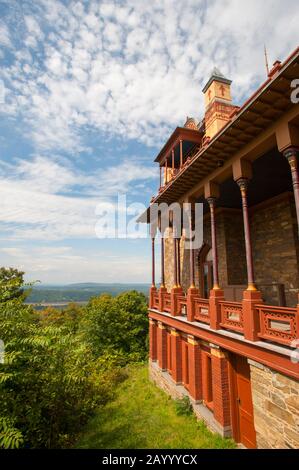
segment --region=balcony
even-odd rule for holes
[[[168,314],[175,317],[185,317],[188,321],[198,327],[207,327],[218,332],[231,332],[240,335],[240,338],[247,339],[246,335],[246,331],[244,306],[242,302],[235,302],[213,299],[206,299],[196,296],[181,294],[169,293],[162,289],[151,292],[149,309]],[[255,304],[253,315],[255,319],[254,325],[256,341],[260,342],[294,349],[298,347],[299,339],[299,306],[295,308],[271,306],[262,304]]]

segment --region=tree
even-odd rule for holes
[[[15,286],[15,279],[7,278],[3,283],[0,300],[0,337],[5,344],[4,363],[0,365],[0,448],[16,448],[24,445],[31,447],[62,447],[68,445],[92,413],[95,408],[109,399],[113,393],[116,369],[110,370],[108,363],[104,369],[102,363],[95,358],[88,344],[79,334],[75,334],[64,324],[59,325],[40,321],[38,316],[31,306],[24,304],[22,296],[6,296],[6,292],[12,292],[11,286]]]
[[[24,279],[23,281],[24,272],[18,270],[13,268],[9,268],[1,267],[0,270],[0,301],[6,301],[10,300],[14,298],[18,298],[24,295],[23,284],[24,286]]]
[[[85,309],[85,313],[83,317],[82,326],[86,339],[90,344],[95,355],[99,356],[105,351],[119,352],[126,356],[128,362],[132,360],[144,360],[147,352],[147,337],[148,331],[147,308],[146,297],[142,294],[135,291],[123,293],[114,298],[110,295],[105,294],[90,300]]]

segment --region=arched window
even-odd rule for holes
[[[212,254],[212,250],[209,245],[205,244],[200,251],[199,256],[199,272],[200,286],[201,294],[200,292],[201,297],[205,298],[209,298],[209,293],[213,286],[213,271]]]

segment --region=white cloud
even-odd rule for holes
[[[76,238],[81,238],[85,239],[96,238],[95,228],[100,213],[108,211],[112,216],[116,208],[116,197],[118,193],[132,192],[135,184],[145,182],[157,176],[155,170],[140,166],[131,161],[125,161],[106,170],[101,169],[91,174],[85,174],[74,169],[69,165],[41,156],[36,156],[32,161],[18,160],[12,164],[0,164],[0,217],[1,229],[5,237],[8,231],[13,233],[13,239],[30,240],[56,240]]]
[[[38,15],[33,11],[24,18],[25,28],[22,47],[16,55],[16,62],[1,73],[10,89],[4,111],[21,114],[29,126],[36,147],[43,150],[60,149],[75,153],[86,148],[83,137],[86,126],[105,132],[139,140],[149,145],[159,145],[172,128],[184,121],[186,115],[200,116],[203,112],[201,88],[213,65],[218,65],[234,82],[234,99],[244,99],[257,84],[265,79],[263,43],[267,43],[270,59],[283,58],[298,44],[298,31],[299,13],[296,0],[281,2],[271,0],[243,2],[236,0],[209,1],[189,0],[182,2],[171,0],[144,2],[133,0],[121,3],[90,1],[70,1],[68,7],[56,0],[38,0]],[[4,41],[22,40],[22,34],[14,30],[15,25],[10,21],[10,31],[2,29]],[[38,60],[27,60],[28,48],[38,55]]]
[[[132,282],[149,282],[148,273],[146,267],[151,262],[148,256],[133,256],[129,257],[120,255],[116,256],[113,252],[101,251],[101,249],[96,250],[92,253],[79,251],[69,246],[59,247],[38,246],[29,248],[21,246],[16,248],[0,248],[1,257],[6,265],[14,267],[31,274],[26,278],[31,281],[35,280],[39,280],[44,283],[60,283],[64,284],[78,282],[88,281],[105,282],[121,282],[125,283]]]

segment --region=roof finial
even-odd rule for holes
[[[267,72],[267,76],[269,76],[269,69],[268,60],[266,46],[264,43],[264,47],[265,63]]]

